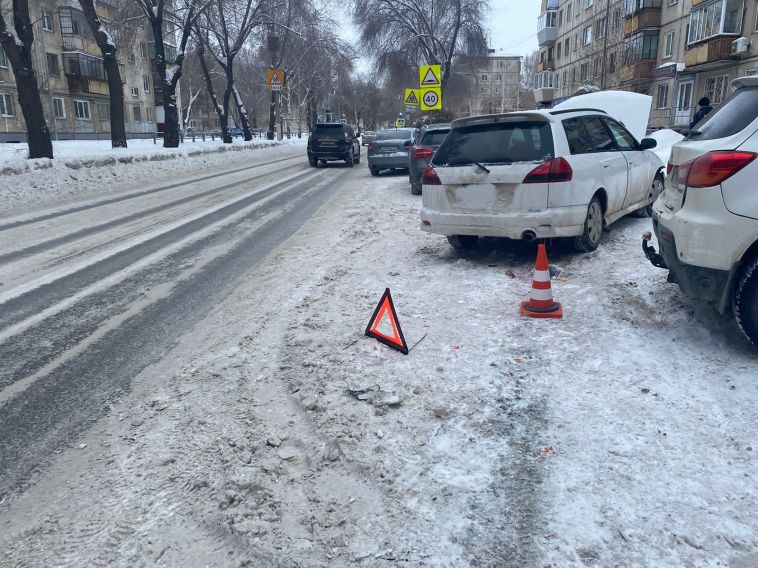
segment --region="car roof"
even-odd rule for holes
[[[731,84],[734,90],[737,90],[742,88],[758,86],[758,76],[746,76],[744,77],[740,77],[734,80]]]
[[[316,123],[315,126],[317,128],[322,127],[326,128],[341,127],[348,127],[348,125],[344,123],[338,123],[333,122],[331,123]]]
[[[427,124],[422,127],[425,130],[443,129],[447,129],[451,128],[451,124],[449,123],[433,123],[431,124]]]
[[[525,111],[517,111],[499,114],[483,115],[457,119],[452,122],[452,128],[459,128],[469,126],[484,124],[492,124],[505,122],[530,120],[553,123],[558,122],[568,116],[581,115],[607,115],[602,109],[584,108],[580,109],[555,110],[549,109],[540,109]]]

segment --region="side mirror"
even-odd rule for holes
[[[404,143],[404,147],[407,148],[411,147],[413,145],[413,141],[411,140],[406,140]]]
[[[651,138],[645,138],[641,141],[640,145],[640,149],[643,150],[649,150],[654,148],[657,147],[657,142],[655,139]]]

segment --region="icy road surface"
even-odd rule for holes
[[[758,437],[758,361],[730,320],[688,300],[643,258],[639,242],[650,221],[631,217],[615,224],[596,253],[583,255],[552,247],[550,261],[563,269],[552,285],[566,315],[561,321],[529,320],[516,314],[531,285],[534,250],[510,243],[487,240],[462,257],[444,239],[418,230],[419,197],[410,195],[406,175],[372,178],[363,163],[351,170],[338,165],[316,170],[306,168],[303,148],[269,149],[255,160],[236,155],[219,167],[158,179],[78,200],[52,203],[0,218],[0,565],[7,566],[515,567],[538,566],[758,566]],[[385,287],[390,287],[407,341],[416,347],[405,357],[361,335]],[[377,385],[383,392],[374,403],[356,400],[345,391]],[[397,395],[400,405],[380,404]]]

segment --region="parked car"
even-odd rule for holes
[[[244,136],[244,131],[242,128],[236,127],[230,127],[229,130],[231,136],[234,137],[240,137]]]
[[[623,125],[600,109],[519,111],[517,112],[456,120],[422,176],[423,192],[421,216],[421,230],[446,235],[453,248],[473,247],[479,236],[502,237],[527,240],[562,237],[573,239],[578,250],[591,251],[598,247],[605,226],[634,211],[645,211],[663,189],[663,162],[650,149],[656,146],[656,140],[646,138],[639,143]]]
[[[361,136],[361,139],[362,145],[366,146],[370,143],[373,142],[376,137],[376,132],[372,131],[364,131]]]
[[[681,141],[673,146],[667,169],[669,173],[665,190],[653,206],[653,226],[660,247],[659,258],[648,248],[648,256],[658,265],[669,270],[669,281],[677,283],[683,292],[697,299],[713,303],[721,313],[727,313],[730,307],[741,330],[750,342],[758,346],[758,195],[755,182],[758,170],[758,77],[744,77],[733,81],[734,93]]]
[[[411,150],[409,166],[409,175],[412,195],[420,195],[422,192],[422,185],[421,180],[423,173],[430,162],[434,153],[450,131],[452,125],[448,124],[432,124],[422,128],[416,141]]]
[[[307,153],[310,166],[315,167],[319,164],[323,165],[328,161],[339,161],[344,160],[349,168],[360,162],[361,147],[357,136],[348,124],[338,123],[320,123],[315,125],[308,140],[307,147]]]
[[[410,150],[415,141],[416,135],[416,129],[410,128],[401,128],[397,129],[388,129],[378,132],[374,141],[369,144],[367,151],[368,166],[372,175],[378,176],[382,170],[408,170]]]

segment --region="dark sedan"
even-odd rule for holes
[[[367,152],[368,166],[372,175],[377,176],[383,170],[393,170],[397,169],[408,170],[410,151],[416,137],[416,130],[412,128],[400,128],[383,130],[377,133],[375,140],[369,144]]]
[[[412,149],[409,164],[409,175],[412,195],[420,195],[422,192],[422,186],[421,179],[424,171],[429,164],[435,152],[450,131],[452,125],[448,124],[432,124],[422,128],[418,138]]]

